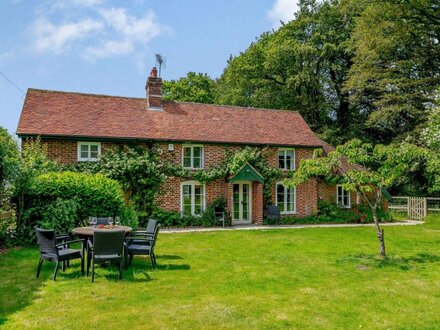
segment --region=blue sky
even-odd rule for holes
[[[130,0],[122,1],[100,0],[0,0],[0,71],[21,89],[34,88],[126,96],[143,97],[146,78],[151,68],[155,63],[154,54],[160,53],[167,57],[167,65],[162,74],[164,79],[176,79],[191,71],[208,73],[213,79],[221,74],[230,55],[236,55],[247,48],[261,33],[279,27],[279,20],[289,21],[297,8],[296,0],[217,0],[213,1],[199,0]],[[0,75],[0,126],[7,128],[10,133],[15,133],[24,98],[23,94]]]

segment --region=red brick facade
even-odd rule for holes
[[[317,212],[317,203],[319,198],[331,201],[336,201],[336,186],[329,186],[322,182],[313,179],[296,188],[296,213],[289,216],[303,217]],[[64,164],[78,162],[78,141],[63,139],[42,139],[47,146],[50,158]],[[167,179],[162,187],[157,201],[160,207],[166,210],[181,211],[181,184],[188,179],[171,177]],[[205,185],[205,206],[210,204],[214,199],[221,196],[226,198],[228,211],[232,212],[232,189],[233,185],[225,180],[216,180]],[[232,153],[240,149],[239,145],[229,146],[214,144],[203,144],[204,152],[204,169],[219,165],[224,161],[228,151]],[[252,182],[251,209],[252,223],[263,223],[263,184],[256,182]],[[182,164],[182,144],[174,143],[170,151],[170,144],[158,141],[151,146],[160,152],[164,160],[178,164]],[[267,147],[263,150],[263,154],[271,167],[278,167],[278,147]],[[295,164],[297,168],[301,159],[311,157],[314,149],[308,148],[295,148]],[[109,148],[122,146],[124,142],[103,142],[101,144],[101,152],[105,153]],[[276,203],[275,182],[272,191],[272,203]],[[352,204],[357,200],[352,195]],[[24,147],[26,143],[24,139],[23,143]]]

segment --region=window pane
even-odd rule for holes
[[[193,161],[193,168],[201,168],[201,158],[194,158]]]
[[[191,210],[191,200],[192,186],[190,185],[183,185],[182,189],[183,195],[183,213],[186,215],[190,215],[192,211]]]
[[[91,145],[89,146],[90,148],[90,158],[98,158],[99,154],[98,156],[98,145]]]
[[[284,186],[281,184],[277,184],[276,188],[277,194],[277,203],[276,203],[280,209],[281,212],[283,212],[285,211],[284,206]]]
[[[239,186],[238,184],[234,184],[233,187],[233,215],[234,219],[239,219]]]
[[[289,169],[293,169],[294,167],[294,151],[292,150],[287,150],[286,153],[286,168]]]
[[[89,146],[87,145],[82,144],[84,145],[80,145],[80,148],[81,152],[87,152],[88,154]]]
[[[293,212],[294,210],[295,191],[295,189],[294,188],[290,188],[288,189],[287,190],[287,211]]]
[[[285,152],[281,150],[278,152],[279,164],[279,168],[284,169],[286,168],[285,159]]]
[[[89,156],[88,151],[81,151],[80,156],[81,154],[81,158],[89,158]]]
[[[202,147],[193,147],[193,154],[194,158],[201,158],[202,152]]]
[[[191,158],[189,157],[184,157],[183,166],[189,168],[191,167]]]

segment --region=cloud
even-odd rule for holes
[[[52,7],[48,12],[40,11],[40,17],[35,20],[29,30],[32,38],[31,49],[40,54],[44,53],[56,55],[64,55],[74,52],[83,58],[92,61],[97,59],[129,55],[140,52],[144,53],[150,41],[169,29],[159,23],[153,11],[148,11],[142,16],[131,15],[125,8],[106,8],[102,6],[106,0],[72,0],[68,2],[60,2],[61,6],[73,5],[85,7],[80,11],[69,10],[65,7]]]
[[[34,22],[33,29],[33,33],[35,37],[33,46],[36,51],[40,53],[49,52],[59,55],[64,53],[69,50],[74,43],[86,38],[96,31],[103,29],[103,25],[101,22],[91,19],[85,19],[76,23],[70,23],[55,25],[50,22],[47,19],[43,18]]]
[[[132,53],[137,46],[145,46],[155,37],[156,37],[164,30],[157,21],[154,12],[149,12],[143,17],[137,18],[128,14],[126,9],[120,8],[112,8],[110,9],[101,9],[100,13],[106,24],[114,33],[117,37],[109,40],[103,40],[99,46],[86,48],[85,57],[91,59],[109,57],[117,55],[124,55]]]
[[[291,20],[294,19],[294,15],[297,11],[299,9],[298,0],[276,0],[272,8],[268,12],[268,17],[276,28],[281,25],[280,20],[286,23]]]

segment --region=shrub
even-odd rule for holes
[[[361,204],[350,209],[339,208],[337,205],[326,201],[318,201],[318,210],[317,214],[304,217],[290,216],[282,217],[278,222],[278,224],[309,224],[332,223],[369,223],[373,222],[373,219],[371,211],[367,206]],[[390,213],[384,210],[380,209],[377,213],[379,221],[391,221],[392,217]],[[264,224],[274,224],[274,221],[269,221],[265,218]]]
[[[119,215],[121,219],[121,224],[124,225],[129,226],[133,228],[137,228],[138,226],[138,217],[137,213],[131,205],[130,205],[122,207],[119,213]]]
[[[58,197],[56,200],[42,207],[41,214],[41,220],[37,222],[40,227],[46,229],[54,229],[56,233],[69,233],[72,229],[76,227],[78,221],[78,217],[77,213],[79,208],[79,203],[75,200],[64,200]]]
[[[16,215],[14,210],[9,211],[11,212],[1,212],[0,210],[0,247],[8,247],[13,245],[15,240],[16,234]]]
[[[77,214],[77,224],[85,223],[88,216],[96,216],[100,217],[117,215],[121,210],[124,204],[124,195],[120,184],[116,181],[108,178],[101,174],[92,174],[68,172],[51,172],[37,177],[34,181],[28,193],[33,208],[37,208],[60,199],[65,200],[73,200],[78,203]]]
[[[165,227],[186,227],[190,226],[199,227],[205,227],[218,226],[220,222],[217,222],[215,218],[214,209],[217,207],[225,209],[226,204],[226,200],[222,197],[217,197],[213,202],[209,204],[204,212],[199,216],[186,215],[182,215],[176,211],[168,211],[158,208],[155,209],[152,214],[152,218],[158,220],[161,225]],[[227,213],[225,215],[226,219],[225,224],[230,224],[230,218]]]

